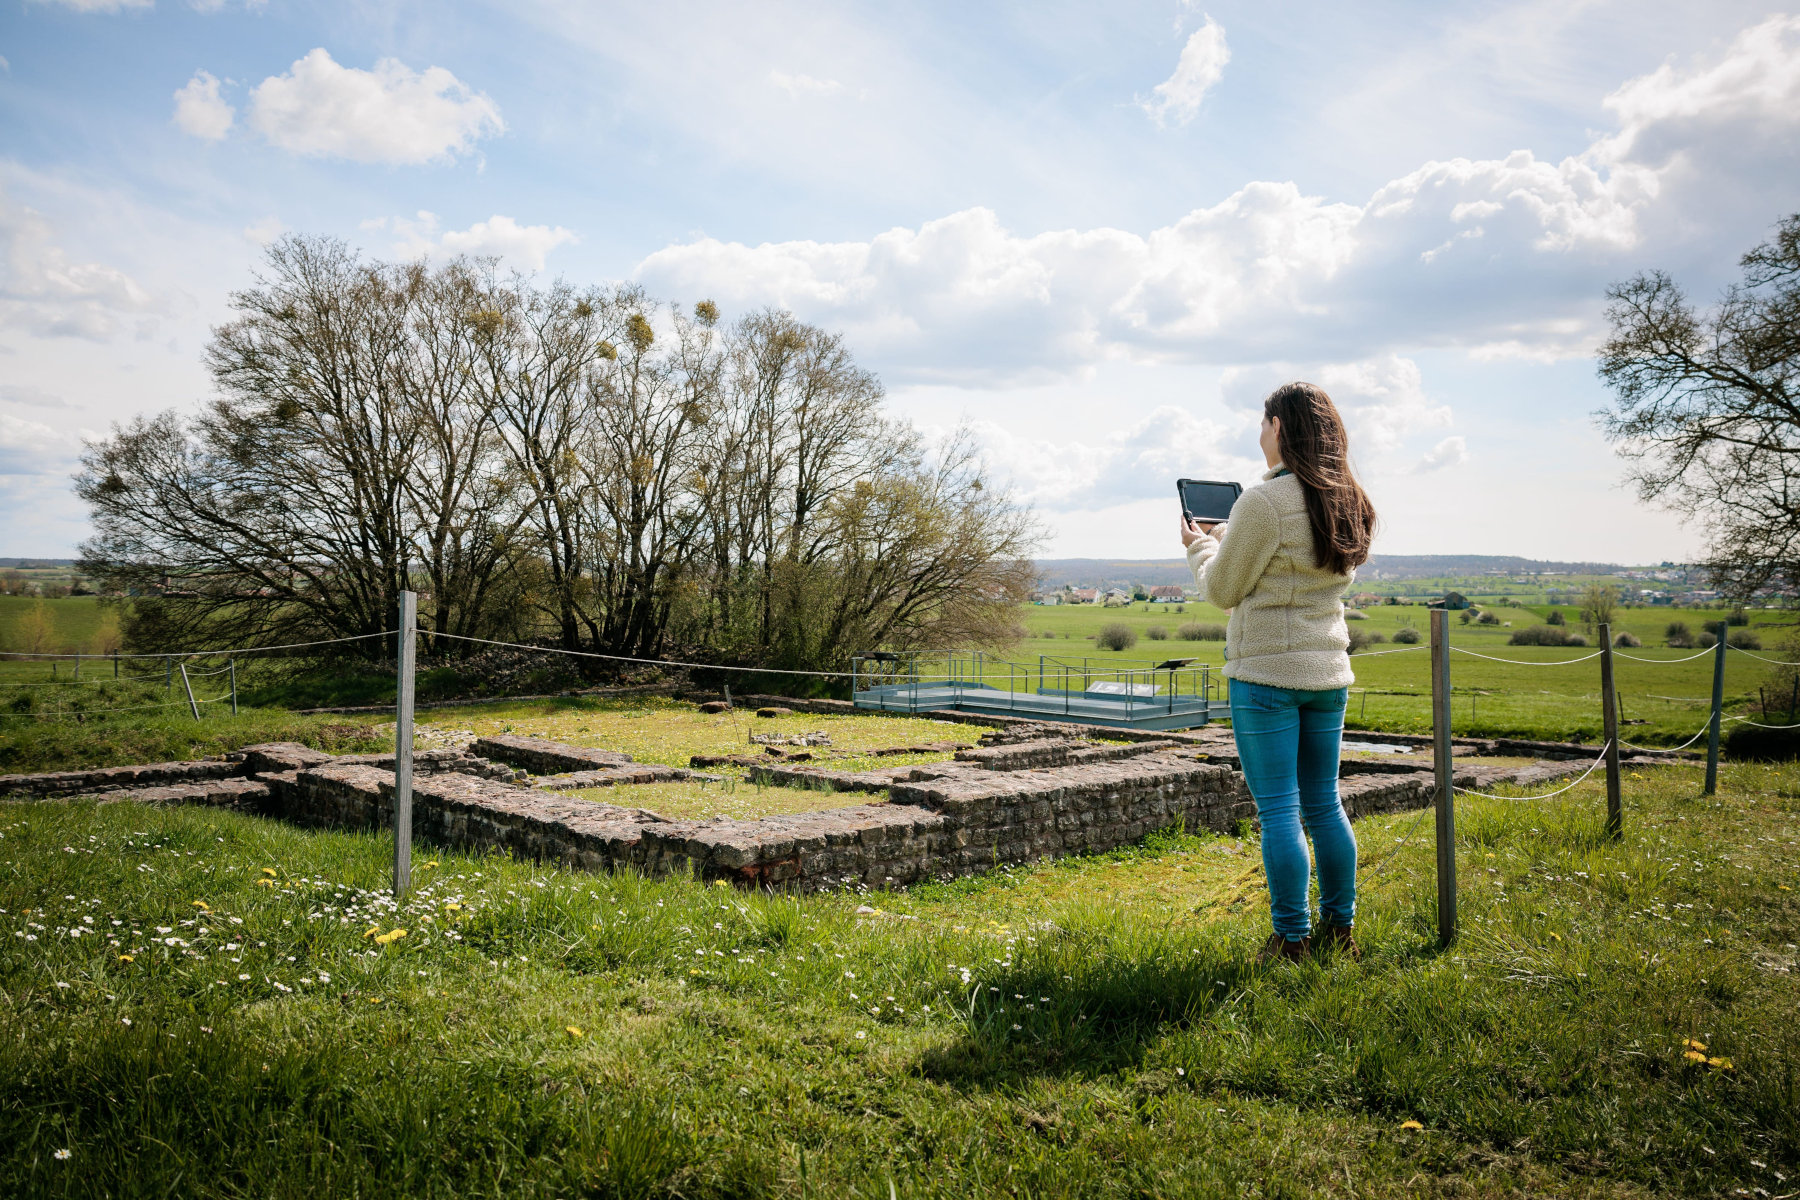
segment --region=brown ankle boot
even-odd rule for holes
[[[1360,960],[1363,951],[1354,937],[1352,927],[1332,924],[1320,926],[1314,937],[1321,950],[1335,954],[1341,954],[1353,960]]]
[[[1308,957],[1311,947],[1311,938],[1303,938],[1297,941],[1285,939],[1280,933],[1272,933],[1256,956],[1255,963],[1264,964],[1283,959],[1294,962],[1300,962]]]

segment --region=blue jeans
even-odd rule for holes
[[[1350,927],[1355,911],[1356,842],[1337,790],[1340,749],[1348,689],[1313,691],[1276,688],[1233,679],[1228,687],[1233,730],[1245,780],[1258,808],[1274,930],[1290,941],[1301,939],[1310,933],[1309,887],[1312,872],[1305,835],[1310,830],[1319,880],[1322,921]]]

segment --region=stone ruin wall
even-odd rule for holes
[[[957,751],[955,761],[853,773],[775,761],[754,768],[768,784],[888,792],[888,802],[748,820],[685,820],[558,794],[570,789],[688,778],[688,770],[633,762],[629,755],[522,737],[490,736],[465,749],[427,750],[414,754],[413,830],[420,840],[470,851],[496,850],[585,870],[619,870],[810,890],[850,885],[899,886],[1071,854],[1107,851],[1169,826],[1229,833],[1256,816],[1226,729],[1136,737],[1121,745],[1082,741],[1091,728],[983,717],[992,744]],[[393,755],[336,755],[280,743],[242,749],[220,760],[0,778],[0,798],[71,797],[230,806],[312,827],[364,830],[392,825]],[[1436,794],[1433,776],[1409,764],[1347,761],[1339,792],[1350,816],[1424,807]],[[1580,762],[1544,762],[1527,769],[1459,763],[1457,786],[1544,782],[1579,772]],[[1563,759],[1578,759],[1582,748],[1557,744]],[[1461,750],[1487,750],[1487,743],[1458,743]],[[814,701],[821,712],[849,706]]]

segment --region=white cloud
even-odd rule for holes
[[[770,72],[769,78],[773,86],[787,93],[789,97],[797,99],[803,95],[827,95],[841,90],[842,85],[838,80],[820,79],[804,74],[791,74],[775,69]]]
[[[475,92],[444,68],[431,67],[417,73],[396,59],[381,59],[372,72],[338,65],[324,48],[316,48],[294,63],[287,74],[266,78],[251,94],[250,124],[274,145],[299,155],[340,157],[360,162],[417,164],[450,159],[471,151],[478,139],[505,131],[497,105],[484,93]]]
[[[0,56],[0,72],[10,73],[11,68],[10,61],[3,56]]]
[[[61,397],[43,389],[31,385],[11,383],[0,383],[0,401],[33,407],[64,409],[70,407]]]
[[[220,95],[220,80],[204,70],[200,70],[175,94],[174,122],[186,133],[203,139],[216,141],[225,137],[235,120],[235,109]]]
[[[1252,420],[1222,423],[1201,418],[1184,408],[1163,404],[1132,425],[1095,441],[1059,442],[1020,434],[1016,428],[985,421],[972,422],[970,428],[983,445],[984,457],[998,479],[1006,481],[1016,494],[1048,512],[1078,512],[1172,493],[1173,480],[1182,476],[1253,480],[1262,472],[1261,461],[1232,451],[1230,447],[1246,442]]]
[[[522,226],[512,217],[497,214],[464,230],[438,231],[438,218],[430,211],[420,211],[415,218],[380,219],[364,222],[362,227],[369,230],[389,229],[398,236],[392,251],[397,255],[410,258],[442,252],[446,255],[495,256],[507,260],[511,266],[530,271],[542,271],[549,253],[558,246],[579,240],[573,232],[563,227],[540,225]]]
[[[56,473],[67,469],[73,457],[74,446],[68,437],[49,426],[0,411],[0,475],[26,475]]]
[[[130,9],[153,7],[154,0],[26,0],[31,3],[56,4],[80,13],[112,13]]]
[[[96,262],[71,262],[42,215],[0,193],[0,328],[12,328],[40,334],[106,340],[119,333],[129,318],[140,337],[155,331],[154,303],[150,294],[125,272]]]
[[[1251,368],[1231,368],[1221,378],[1221,389],[1228,406],[1253,411],[1260,420],[1262,400],[1277,386],[1298,380],[1309,381],[1324,389],[1338,408],[1350,434],[1353,453],[1361,460],[1372,460],[1396,450],[1412,435],[1452,424],[1452,409],[1427,396],[1421,371],[1415,361],[1392,353],[1365,360],[1334,363],[1271,362]]]
[[[1469,461],[1464,437],[1452,436],[1442,440],[1423,456],[1418,466],[1419,472],[1428,472],[1461,465]]]
[[[1783,17],[1744,32],[1717,61],[1682,70],[1668,67],[1618,89],[1609,104],[1622,118],[1622,129],[1555,163],[1522,149],[1497,159],[1432,161],[1379,187],[1360,205],[1306,195],[1292,182],[1257,182],[1148,234],[1109,228],[1017,234],[988,209],[974,208],[860,241],[741,244],[705,238],[652,253],[635,276],[665,293],[711,295],[732,308],[775,303],[848,332],[861,352],[900,380],[1017,380],[1077,370],[1110,358],[1228,364],[1288,360],[1359,361],[1401,347],[1453,346],[1487,357],[1557,358],[1591,353],[1607,283],[1644,265],[1639,249],[1652,234],[1664,245],[1727,203],[1752,207],[1759,225],[1791,204],[1791,179],[1800,166],[1800,17]],[[1756,160],[1745,160],[1744,131]]]
[[[246,239],[257,246],[267,246],[278,238],[287,229],[278,217],[272,215],[260,219],[245,227],[241,232]]]
[[[1186,124],[1197,114],[1207,92],[1221,80],[1230,55],[1223,28],[1208,16],[1203,25],[1190,36],[1182,51],[1174,75],[1154,88],[1152,98],[1139,103],[1159,124]]]

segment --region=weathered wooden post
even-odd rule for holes
[[[235,658],[228,659],[229,684],[230,688],[230,704],[232,715],[238,715],[238,706],[237,683],[235,669]]]
[[[1457,920],[1454,840],[1455,834],[1451,730],[1451,692],[1447,610],[1439,608],[1430,611],[1434,760],[1437,796],[1435,800],[1439,945],[1446,948],[1455,939]]]
[[[180,674],[184,685],[184,689],[193,717],[197,722],[201,719],[191,686],[191,682],[187,671],[185,659],[180,665]]]
[[[1713,676],[1706,770],[1703,795],[1713,795],[1716,791],[1722,717],[1722,702],[1726,649],[1727,623],[1723,621],[1718,623]]]
[[[396,716],[394,828],[395,837],[393,890],[396,897],[403,897],[410,889],[410,870],[414,712],[415,631],[417,609],[417,594],[407,589],[400,593],[399,626],[397,642],[397,695]]]
[[[1606,768],[1607,818],[1606,826],[1608,836],[1616,841],[1622,837],[1622,813],[1617,696],[1614,681],[1613,650],[1609,623],[1600,623],[1598,629],[1601,645],[1601,683],[1603,710],[1603,736],[1606,741],[1604,752]]]

